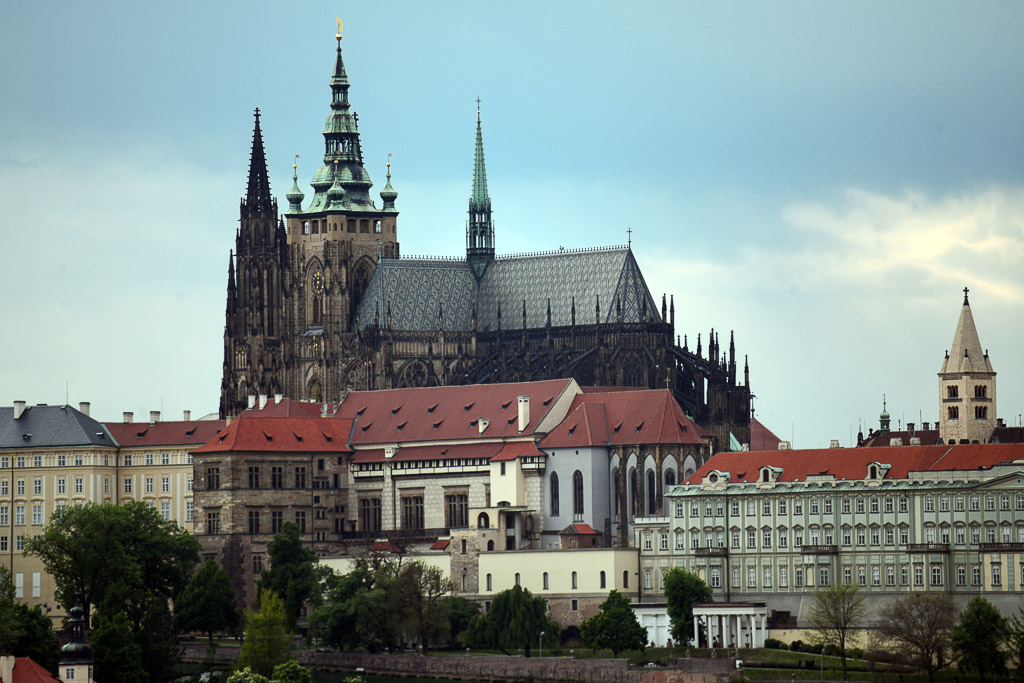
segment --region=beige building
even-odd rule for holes
[[[997,425],[996,378],[987,350],[983,351],[968,300],[968,289],[965,287],[963,304],[952,344],[946,355],[938,374],[940,410],[939,430],[940,442],[946,444],[969,443],[985,443],[989,441]]]

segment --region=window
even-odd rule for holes
[[[464,527],[468,526],[468,494],[464,492],[460,493],[446,494],[445,499],[446,526],[451,527]]]
[[[995,497],[992,493],[985,496],[985,511],[995,511]]]
[[[123,485],[124,493],[128,494],[132,494],[132,479],[129,477],[125,477],[123,481]]]
[[[17,456],[16,459],[16,467],[21,468],[25,467],[25,457],[23,456]]]
[[[42,525],[43,523],[42,504],[32,504],[32,525]]]
[[[848,567],[843,567],[842,578],[843,585],[850,585],[852,582],[852,568],[847,566]]]
[[[131,466],[132,464],[132,455],[130,454],[125,454],[123,458],[123,462],[124,466]]]
[[[858,498],[856,501],[856,513],[865,513],[865,502],[863,498]]]
[[[41,478],[35,478],[33,481],[33,495],[42,495],[42,482]]]
[[[550,478],[550,512],[551,516],[559,516],[559,489],[557,472],[552,472]],[[678,513],[677,516],[681,516]]]
[[[750,528],[747,533],[747,549],[756,549],[756,531]]]
[[[5,536],[0,536],[0,551],[4,551],[4,552],[8,551],[8,536],[4,535]]]
[[[1011,510],[1010,501],[1010,496],[1006,494],[1000,496],[1000,510],[1007,511]]]
[[[980,498],[976,495],[972,495],[970,498],[970,511],[976,511],[980,510]]]
[[[909,542],[909,526],[900,526],[900,545],[907,545]]]
[[[966,534],[964,526],[957,526],[955,530],[955,536],[957,545],[964,545],[966,542]]]
[[[276,534],[281,531],[283,524],[283,511],[279,510],[271,511],[271,533]]]
[[[959,413],[957,406],[949,406],[947,409],[947,416],[949,420],[957,420]]]
[[[772,544],[772,533],[770,529],[764,529],[763,532],[763,548],[771,548]]]
[[[154,478],[151,476],[145,476],[145,493],[154,493]]]
[[[295,522],[299,529],[299,533],[306,533],[306,511],[302,510],[296,510],[295,513]]]
[[[24,535],[15,535],[15,551],[24,551]],[[16,597],[22,597],[22,593],[19,587]]]
[[[755,568],[752,567],[748,569],[748,583],[747,581],[748,588],[756,588],[756,577],[757,573]]]
[[[271,487],[275,489],[279,489],[283,488],[283,467],[279,466],[273,466],[271,469]]]
[[[193,491],[193,475],[189,473],[186,477],[186,491],[190,492]]]
[[[799,567],[795,570],[794,575],[795,587],[799,588],[803,586],[803,569]]]
[[[9,507],[5,505],[0,508],[0,526],[8,526],[10,522],[9,519]]]
[[[815,498],[810,500],[810,514],[815,515],[819,514],[819,500]]]
[[[752,515],[750,516],[756,515],[756,501],[751,499],[747,501],[746,511],[748,515]]]
[[[252,554],[253,564],[253,571],[254,575],[258,577],[262,573],[263,569],[263,554]]]
[[[731,503],[731,514],[734,516],[738,516],[740,513],[740,508],[739,501],[733,500]]]
[[[844,514],[849,514],[851,511],[851,506],[849,498],[844,498],[841,502],[841,512]]]
[[[486,576],[486,590],[488,591],[492,591],[493,589],[493,582],[492,575],[488,573]]]
[[[720,588],[721,584],[721,580],[720,571],[718,568],[712,568],[710,572],[710,587],[714,589],[716,588]]]
[[[848,527],[844,527],[842,530],[842,546],[847,547],[852,546],[852,530]]]
[[[652,535],[649,531],[644,534],[644,550],[648,551],[652,550]],[[699,535],[698,537],[698,543],[699,541]],[[696,545],[693,547],[697,547]]]
[[[830,576],[829,568],[824,566],[819,568],[819,586],[824,587],[829,586]]]
[[[873,566],[871,570],[871,578],[872,586],[880,586],[880,571],[879,567]]]
[[[167,476],[162,476],[161,481],[161,492],[166,493],[170,492],[170,478]]]
[[[220,533],[220,518],[219,511],[209,511],[206,516],[206,532],[209,534],[216,534]]]
[[[975,406],[975,419],[982,420],[987,419],[987,406]]]
[[[932,544],[936,543],[936,536],[934,527],[927,527],[925,530],[925,539],[927,543]]]
[[[994,543],[996,538],[995,531],[995,527],[990,525],[986,527],[986,543]]]
[[[931,570],[931,586],[943,586],[942,576],[942,572],[941,565],[932,565]]]
[[[887,513],[892,513],[894,510],[893,500],[890,496],[884,499],[884,511]]]
[[[576,571],[571,572],[571,589],[578,589],[578,576]]]
[[[762,514],[767,516],[771,515],[771,502],[768,500],[764,500],[762,506]]]
[[[886,545],[890,546],[895,545],[895,532],[893,527],[887,526],[885,530],[885,541]]]
[[[185,522],[192,522],[194,519],[194,501],[188,500],[185,504]]]
[[[424,499],[422,495],[403,496],[401,500],[402,510],[402,529],[424,529]]]
[[[778,511],[779,515],[787,515],[787,501],[784,499],[778,501]]]
[[[1024,510],[1024,494],[1017,494],[1016,499],[1016,510],[1020,511]]]
[[[833,511],[832,506],[832,502],[831,498],[827,498],[823,500],[824,508],[824,514],[832,514]]]
[[[731,547],[734,549],[740,549],[740,532],[734,529],[731,534]]]
[[[381,498],[363,498],[359,500],[359,524],[360,530],[367,531],[379,531],[381,528],[382,516]]]
[[[993,586],[1001,586],[1001,565],[993,564],[991,573]]]
[[[161,454],[161,465],[169,465],[170,463],[170,454],[165,452]]]
[[[5,480],[0,480],[0,495],[5,496],[9,495],[9,484],[8,480],[4,479]]]
[[[719,516],[720,517],[724,515],[724,505],[722,501],[718,500],[716,504],[715,516]],[[1020,509],[1024,509],[1024,508],[1017,508]]]
[[[866,531],[863,527],[859,527],[856,533],[857,541],[857,545],[862,546],[866,545]]]
[[[549,590],[549,576],[548,572],[543,572],[542,579],[542,586],[544,590]]]
[[[256,489],[260,488],[259,475],[259,466],[248,466],[248,480],[250,489]]]
[[[786,567],[779,567],[779,588],[788,588],[788,571]]]
[[[521,576],[519,572],[516,572],[514,576],[514,582],[517,586],[521,585]]]
[[[206,474],[207,490],[214,490],[220,488],[220,476],[219,467],[206,467]]]
[[[685,534],[681,532],[677,532],[676,535],[676,546],[675,546],[677,550],[685,550]]]
[[[833,533],[833,529],[830,527],[826,527],[824,531],[824,545],[834,545]]]
[[[965,507],[964,502],[964,497],[961,495],[959,495],[954,498],[954,511],[964,511]]]
[[[713,503],[709,500],[705,505],[705,516],[710,517],[713,515]]]
[[[583,474],[578,470],[573,473],[573,512],[574,516],[582,516],[584,512]],[[653,484],[653,481],[650,481],[649,486]],[[650,473],[653,477],[653,472]],[[653,513],[653,506],[651,511]]]
[[[258,534],[260,531],[260,515],[258,510],[248,510],[248,530],[250,534]]]
[[[25,511],[26,509],[24,504],[19,504],[15,506],[15,525],[20,526],[25,526]]]
[[[83,466],[83,454],[74,454],[74,462],[75,466]],[[106,465],[106,456],[104,456],[105,460],[103,465]]]
[[[801,529],[796,529],[794,532],[794,545],[799,547],[803,545],[803,533]]]
[[[294,476],[295,488],[300,489],[306,488],[306,469],[304,466],[300,467],[296,466],[294,472]]]
[[[980,528],[976,525],[972,525],[971,530],[971,541],[974,545],[980,543]]]
[[[579,603],[578,599],[571,599],[570,602],[570,608],[572,612],[578,611],[579,607]]]
[[[871,532],[871,545],[876,546],[880,545],[880,529],[877,527],[872,527]]]
[[[660,536],[660,550],[664,551],[668,551],[669,541],[668,534],[663,532]]]
[[[914,586],[924,586],[923,571],[923,566],[918,564],[914,566]]]
[[[623,573],[622,579],[623,587],[628,589],[629,587],[629,574],[628,570],[624,570]]]
[[[895,586],[895,572],[894,567],[890,565],[886,567],[886,586]]]
[[[779,529],[778,536],[778,544],[779,548],[788,548],[788,534],[787,530],[783,529]]]
[[[939,510],[942,512],[946,512],[950,509],[948,496],[944,495],[939,497]]]
[[[62,477],[57,477],[57,494],[66,494],[66,478]]]
[[[160,504],[160,508],[161,518],[165,521],[169,521],[171,516],[170,505],[170,501],[162,501]]]
[[[866,586],[866,571],[864,566],[858,566],[857,571],[857,581],[859,586]]]
[[[602,570],[599,575],[599,585],[601,589],[606,588],[606,573]]]
[[[899,499],[899,513],[907,513],[909,505],[907,498],[903,497]]]

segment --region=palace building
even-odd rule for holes
[[[669,389],[688,415],[712,434],[720,450],[751,442],[749,372],[744,361],[742,384],[738,379],[739,358],[732,337],[724,350],[714,329],[693,351],[675,332],[675,302],[663,295],[658,303],[649,290],[630,245],[544,252],[508,257],[499,256],[485,167],[482,125],[477,111],[473,180],[466,227],[466,254],[456,258],[401,258],[398,234],[397,192],[392,185],[390,163],[378,205],[370,194],[372,182],[364,164],[357,117],[351,108],[349,79],[343,59],[339,32],[330,86],[330,111],[324,132],[324,162],[313,175],[311,199],[299,188],[297,167],[283,215],[271,193],[259,114],[257,109],[246,195],[241,202],[235,249],[229,260],[220,413],[226,418],[247,408],[247,396],[283,394],[298,401],[339,402],[350,391],[574,378],[581,386],[624,386]]]

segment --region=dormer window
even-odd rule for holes
[[[868,463],[867,480],[879,480],[884,479],[892,464],[875,462],[873,463]]]
[[[770,472],[767,468],[762,471],[762,482],[766,483],[771,481]]]
[[[874,480],[878,478],[878,471],[876,465],[871,465],[869,468],[869,479]]]

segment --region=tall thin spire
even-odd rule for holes
[[[469,202],[469,218],[467,222],[467,258],[477,278],[482,277],[489,263],[494,257],[494,227],[492,217],[491,200],[488,193],[480,111],[480,99],[477,97],[477,121],[472,192]]]
[[[246,196],[246,203],[250,208],[269,207],[273,199],[270,190],[269,179],[261,129],[259,108],[256,108],[254,113],[255,121]]]

